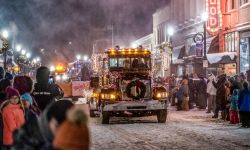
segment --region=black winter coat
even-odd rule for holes
[[[55,101],[57,99],[63,98],[64,94],[61,88],[56,84],[40,84],[36,83],[33,90],[32,95],[35,99],[37,103],[40,110],[43,111],[48,104]]]

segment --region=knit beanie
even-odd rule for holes
[[[31,105],[33,100],[30,94],[29,93],[25,93],[21,95],[21,100],[26,101],[28,101]]]
[[[13,96],[21,97],[20,96],[20,95],[17,89],[13,88],[10,86],[9,85],[6,89],[7,100],[8,99],[9,99]]]
[[[76,110],[72,112],[72,110],[70,110],[67,115],[67,120],[65,121],[59,126],[57,131],[53,142],[53,146],[57,149],[64,150],[88,150],[89,148],[89,133],[87,125],[87,116],[80,110]]]

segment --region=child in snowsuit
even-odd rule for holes
[[[238,105],[239,91],[238,89],[234,89],[233,92],[233,93],[230,99],[230,122],[231,124],[235,124],[239,123],[239,112]]]

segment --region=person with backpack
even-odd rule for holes
[[[62,90],[57,84],[51,83],[49,81],[50,72],[48,68],[44,66],[41,66],[41,67],[37,69],[36,76],[37,83],[35,83],[33,93],[32,91],[32,96],[34,97],[37,102],[38,106],[41,111],[43,111],[48,104],[55,101],[58,99],[62,98],[64,94]]]
[[[240,92],[239,99],[239,106],[240,120],[242,124],[242,128],[243,127],[249,128],[250,126],[250,90],[247,88],[249,88],[249,84],[246,82],[244,82],[243,85],[244,89]]]

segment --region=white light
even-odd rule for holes
[[[50,66],[50,70],[51,72],[55,71],[55,67],[54,66]]]
[[[16,51],[19,52],[21,51],[21,45],[17,45],[16,47]]]
[[[26,50],[23,49],[21,52],[22,55],[25,55],[26,54]]]
[[[203,21],[207,21],[208,19],[208,13],[207,12],[203,12],[201,17]]]
[[[86,54],[83,58],[84,61],[87,61],[88,60],[88,56]]]
[[[249,67],[249,64],[244,64],[244,67]]]
[[[31,56],[30,52],[29,54],[28,52],[26,55],[27,58],[30,58]]]
[[[37,62],[41,60],[40,59],[38,56],[36,59]]]
[[[37,63],[37,60],[35,59],[32,60],[34,61],[32,62]]]
[[[134,43],[130,46],[133,48],[137,48],[137,44]]]
[[[68,76],[64,74],[62,77],[63,80],[67,80],[68,78]]]
[[[61,76],[57,75],[56,78],[57,81],[61,80]]]
[[[174,28],[172,27],[168,27],[167,32],[169,36],[172,36],[174,33]]]
[[[80,60],[82,58],[80,57],[82,56],[78,55],[76,56],[77,60]]]
[[[7,30],[3,30],[2,32],[2,36],[5,38],[8,38],[9,34]]]

